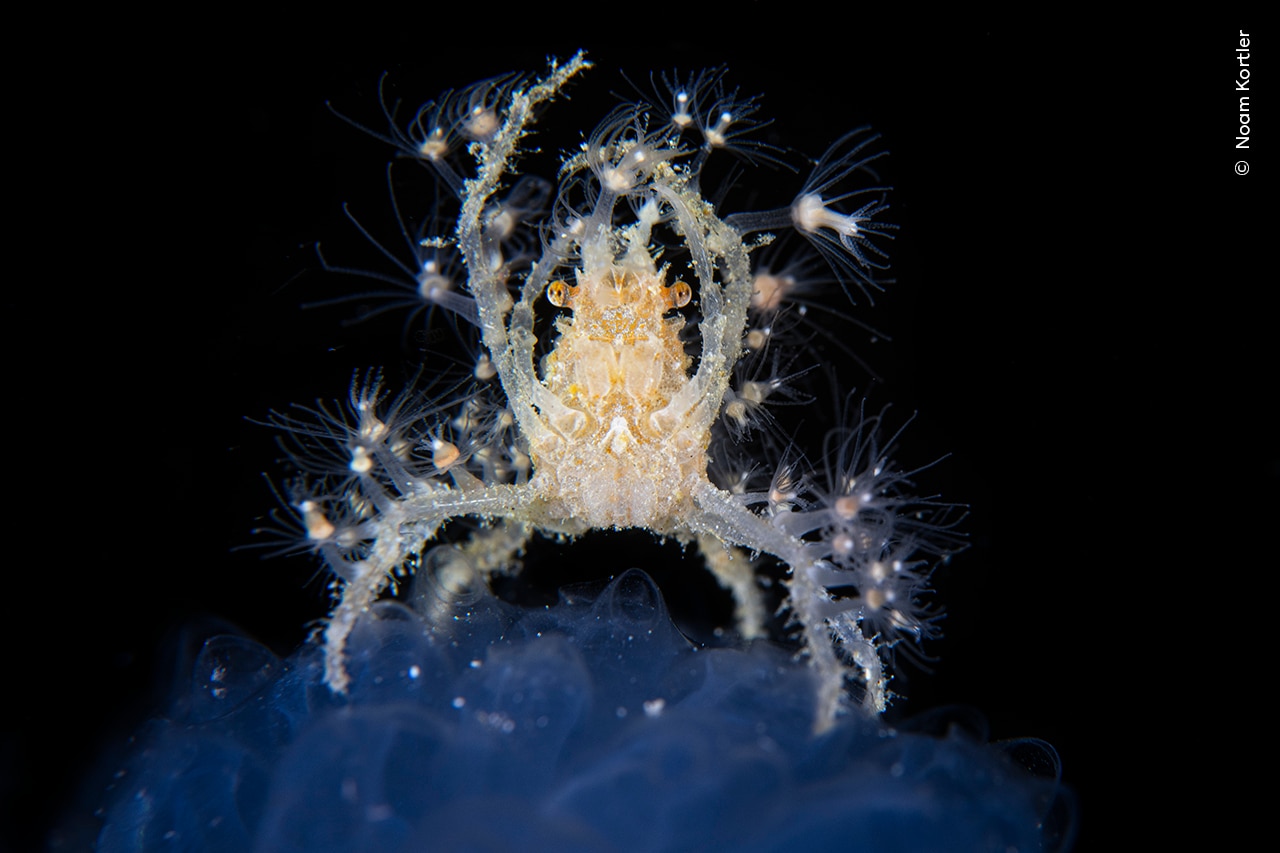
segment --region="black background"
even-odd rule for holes
[[[404,363],[399,319],[343,327],[344,309],[301,312],[298,304],[357,284],[320,272],[312,244],[360,246],[340,206],[386,217],[385,146],[335,119],[325,101],[377,127],[377,79],[386,70],[407,102],[585,47],[598,66],[546,115],[558,145],[572,145],[627,85],[657,71],[727,64],[744,92],[762,92],[769,138],[814,157],[843,131],[864,123],[882,131],[900,236],[893,246],[895,284],[863,318],[894,337],[891,344],[850,341],[886,380],[872,399],[918,416],[901,443],[904,463],[952,455],[922,478],[925,487],[971,505],[970,547],[938,575],[947,615],[933,673],[909,672],[903,713],[959,702],[982,710],[995,738],[1039,736],[1056,746],[1081,805],[1081,845],[1175,827],[1166,804],[1205,757],[1237,757],[1241,747],[1213,745],[1249,705],[1248,683],[1233,674],[1262,655],[1269,537],[1278,457],[1258,409],[1276,369],[1257,268],[1263,150],[1255,150],[1254,175],[1234,176],[1234,31],[1105,30],[1064,21],[1026,28],[976,19],[922,31],[851,27],[835,16],[749,3],[733,15],[633,9],[642,20],[620,28],[544,18],[384,24],[367,35],[339,20],[264,31],[224,25],[149,43],[122,37],[31,77],[25,182],[34,187],[27,224],[49,242],[11,245],[39,266],[7,294],[15,394],[6,417],[15,466],[3,753],[4,830],[15,850],[57,838],[80,839],[103,777],[130,730],[162,704],[184,654],[222,619],[287,654],[327,610],[323,586],[309,558],[266,560],[240,547],[275,504],[262,473],[280,473],[271,432],[245,421],[288,403],[343,396],[353,368]],[[599,534],[570,547],[536,546],[529,572],[550,591],[560,578],[607,577],[635,564],[653,573],[682,618],[694,620],[716,592],[691,559],[637,534]],[[848,389],[867,385],[867,374],[837,351],[821,351]],[[803,412],[808,429],[834,411],[826,398]],[[786,197],[785,172],[761,183]]]

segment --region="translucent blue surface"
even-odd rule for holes
[[[657,589],[645,574],[631,570],[597,593],[566,593],[554,608],[527,611],[485,595],[431,627],[404,604],[385,602],[357,627],[350,644],[353,685],[348,698],[334,697],[323,683],[319,648],[309,645],[285,661],[244,637],[220,636],[206,642],[186,693],[166,720],[151,722],[112,792],[100,850],[287,851],[551,850],[1040,850],[1061,843],[1060,829],[1040,826],[1059,796],[1053,772],[1034,777],[1017,764],[1053,763],[1052,750],[1023,741],[1019,757],[956,732],[942,736],[892,729],[856,713],[822,736],[811,735],[813,687],[805,666],[774,646],[697,651],[673,626]]]

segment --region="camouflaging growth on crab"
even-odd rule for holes
[[[513,174],[524,140],[549,102],[590,65],[581,53],[537,79],[511,74],[444,95],[406,119],[396,104],[382,104],[391,129],[375,133],[433,172],[457,220],[434,212],[413,235],[416,268],[400,263],[409,277],[391,298],[419,308],[440,309],[477,326],[482,349],[474,370],[475,388],[442,403],[418,404],[408,395],[388,399],[376,377],[354,384],[348,405],[273,416],[291,434],[303,473],[291,497],[307,546],[324,556],[340,596],[323,633],[328,686],[342,693],[349,683],[343,651],[353,626],[407,565],[431,574],[438,590],[460,592],[509,568],[534,533],[573,537],[595,528],[637,528],[699,547],[719,582],[734,594],[740,636],[761,637],[768,616],[750,555],[770,554],[788,568],[786,606],[816,678],[819,731],[849,704],[880,712],[888,697],[886,666],[897,643],[917,643],[931,634],[935,615],[920,604],[932,561],[958,546],[953,506],[911,496],[909,478],[889,458],[894,442],[879,443],[879,418],[850,405],[849,423],[831,432],[821,458],[825,479],[803,469],[803,456],[789,452],[767,485],[731,465],[710,466],[770,419],[764,407],[790,390],[771,336],[804,282],[759,260],[772,240],[791,230],[813,258],[823,258],[846,293],[874,291],[894,227],[881,221],[887,188],[872,185],[875,136],[863,129],[838,140],[818,162],[790,206],[724,215],[701,193],[704,165],[724,150],[751,166],[777,163],[783,153],[748,136],[761,122],[758,102],[727,87],[723,70],[656,79],[655,98],[614,108],[562,164],[555,187],[540,177]],[[481,519],[485,524],[459,546],[435,543],[443,524],[459,516]]]

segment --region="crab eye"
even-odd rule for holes
[[[576,287],[572,287],[562,280],[558,280],[550,283],[547,288],[547,297],[549,302],[556,307],[570,307]]]
[[[668,302],[668,309],[682,308],[690,303],[692,296],[692,290],[689,284],[683,281],[675,281],[667,290],[666,294]]]

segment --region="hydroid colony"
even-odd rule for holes
[[[430,549],[445,522],[466,515],[491,525],[445,555],[432,550],[431,569],[465,588],[505,569],[534,533],[572,538],[594,528],[639,528],[701,548],[711,571],[735,595],[742,637],[760,636],[765,610],[748,555],[770,555],[788,566],[786,605],[820,685],[816,730],[830,727],[856,681],[859,703],[874,712],[886,706],[888,649],[929,636],[931,617],[920,602],[931,559],[955,545],[950,507],[910,496],[909,477],[895,466],[873,416],[839,431],[817,462],[828,471],[820,483],[792,456],[775,460],[770,483],[755,483],[748,467],[709,469],[712,460],[729,457],[788,378],[759,370],[779,363],[770,323],[784,310],[797,279],[753,270],[752,255],[784,229],[797,232],[825,259],[845,287],[865,295],[876,288],[894,226],[883,221],[887,190],[875,184],[876,136],[857,130],[832,145],[785,209],[724,214],[703,196],[703,167],[727,149],[753,165],[778,155],[747,135],[759,123],[755,98],[742,98],[714,71],[659,82],[661,101],[620,104],[563,161],[557,184],[514,172],[535,122],[566,85],[590,65],[578,55],[535,82],[514,74],[449,93],[407,117],[386,103],[390,142],[434,172],[457,209],[456,221],[435,211],[424,220],[439,229],[417,235],[416,299],[479,327],[476,384],[446,401],[390,397],[375,377],[355,384],[346,411],[279,414],[275,422],[296,437],[296,455],[315,478],[297,484],[291,499],[310,546],[323,556],[341,596],[325,630],[326,682],[337,692],[346,691],[345,642],[354,624],[405,565]],[[538,359],[540,319],[551,315],[556,326],[544,355]]]

